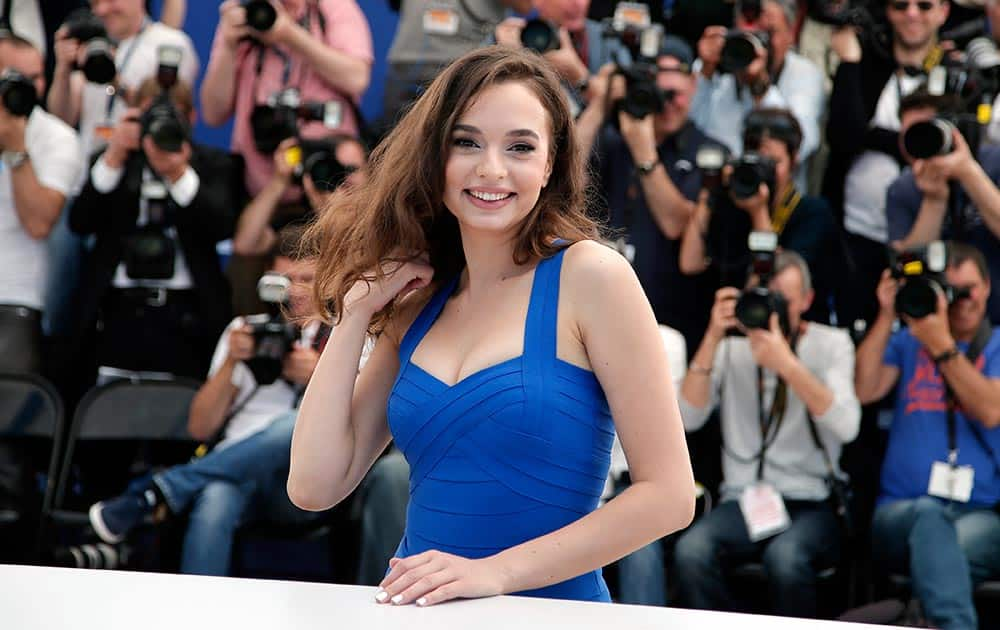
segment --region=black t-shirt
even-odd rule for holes
[[[666,238],[648,208],[631,154],[623,138],[612,126],[606,126],[601,135],[597,151],[599,162],[600,190],[606,203],[608,225],[634,249],[633,266],[658,321],[679,330],[685,338],[690,352],[697,347],[707,325],[716,285],[705,276],[684,276],[679,269],[680,241]],[[701,174],[695,165],[695,156],[700,146],[712,141],[690,121],[683,129],[658,147],[659,157],[673,183],[688,200],[695,200],[701,187]]]

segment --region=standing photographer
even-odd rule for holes
[[[227,0],[219,6],[220,17],[200,94],[202,115],[207,124],[218,127],[233,118],[231,150],[246,159],[246,185],[250,195],[258,195],[275,170],[271,155],[276,145],[287,136],[267,139],[269,128],[261,113],[255,115],[262,124],[254,125],[255,112],[262,112],[270,98],[289,88],[295,88],[302,103],[333,103],[339,112],[335,120],[301,122],[299,129],[302,137],[313,138],[331,133],[331,126],[341,133],[358,134],[359,128],[356,106],[369,84],[373,54],[369,24],[355,0],[258,0],[249,4],[236,0]],[[291,187],[284,193],[283,202],[299,201],[302,192],[300,187]],[[260,150],[261,143],[273,143],[266,151]]]
[[[735,155],[743,152],[742,135],[744,117],[755,107],[787,108],[793,113],[802,129],[802,138],[795,178],[800,190],[805,191],[809,159],[819,146],[820,136],[819,125],[824,113],[825,95],[823,73],[810,61],[792,50],[799,13],[797,0],[765,0],[756,3],[757,11],[751,11],[748,3],[737,2],[734,11],[734,32],[718,25],[707,27],[698,43],[698,88],[693,104],[694,120],[709,134],[724,142]],[[753,43],[754,58],[736,60],[730,52],[748,46]],[[738,60],[738,67],[729,67]]]
[[[213,341],[229,319],[228,286],[220,270],[215,245],[232,234],[236,211],[242,200],[239,165],[227,153],[189,142],[187,130],[194,113],[191,90],[185,83],[177,83],[164,94],[157,78],[149,78],[134,93],[135,102],[115,128],[106,150],[92,164],[84,188],[70,209],[70,227],[75,233],[96,235],[95,245],[87,260],[81,292],[80,333],[82,339],[96,335],[96,365],[129,370],[167,372],[201,379],[207,368]]]
[[[797,253],[784,251],[772,261],[773,275],[762,269],[762,283],[770,293],[770,316],[764,321],[739,321],[743,300],[738,289],[728,286],[717,291],[711,322],[684,379],[679,403],[686,430],[697,431],[719,404],[723,439],[723,470],[722,503],[691,526],[679,539],[674,556],[681,598],[684,604],[700,609],[731,610],[735,607],[725,579],[726,568],[757,559],[765,565],[773,613],[813,618],[817,613],[816,569],[837,564],[842,542],[829,485],[829,476],[843,477],[837,466],[842,445],[853,440],[859,429],[860,411],[853,387],[854,355],[852,342],[845,331],[801,320],[813,297],[808,266]],[[729,330],[749,323],[763,327],[748,329],[746,337],[726,337]]]
[[[702,184],[700,171],[694,167],[698,150],[707,143],[715,143],[688,117],[696,83],[691,70],[693,55],[690,47],[678,37],[666,36],[660,40],[655,57],[654,87],[662,99],[661,109],[638,118],[620,108],[629,91],[623,77],[613,73],[613,67],[608,66],[590,80],[588,105],[577,120],[576,127],[582,150],[589,153],[595,137],[600,189],[607,204],[609,225],[625,232],[620,247],[631,262],[658,321],[681,331],[689,347],[696,347],[705,328],[713,287],[704,285],[701,279],[682,275],[678,267],[679,239],[694,209],[694,201]]]
[[[162,46],[178,46],[183,53],[178,78],[193,86],[199,70],[199,59],[190,38],[183,32],[152,20],[146,12],[144,0],[91,0],[92,15],[85,11],[73,13],[56,33],[54,48],[56,62],[52,85],[47,98],[47,109],[67,123],[78,128],[80,133],[82,159],[86,162],[109,141],[110,134],[127,110],[128,92],[137,89],[144,80],[156,72],[158,61],[157,51]],[[114,45],[113,59],[114,73],[112,84],[101,84],[88,80],[82,70],[90,41],[82,41],[81,36],[102,29]]]
[[[976,612],[972,596],[976,584],[1000,574],[1000,518],[994,508],[1000,500],[1000,339],[985,317],[991,281],[983,255],[970,245],[949,243],[944,277],[937,280],[926,305],[900,292],[913,289],[908,284],[925,284],[922,276],[908,277],[902,286],[886,269],[878,287],[879,313],[857,353],[856,390],[863,404],[879,400],[896,386],[896,405],[881,475],[881,491],[873,523],[874,564],[879,570],[908,573],[928,619],[936,627],[952,630],[977,628]],[[941,282],[961,291],[963,296],[950,303],[941,290]],[[893,334],[893,323],[899,310],[908,327]],[[914,306],[929,314],[915,318]]]
[[[899,106],[902,98],[926,82],[926,73],[938,65],[944,53],[938,44],[938,31],[949,16],[948,0],[887,0],[885,12],[892,32],[890,51],[883,51],[869,31],[858,33],[851,25],[835,30],[831,40],[832,49],[840,59],[831,95],[827,132],[830,154],[823,186],[823,194],[844,224],[849,265],[849,279],[838,296],[838,321],[844,325],[853,325],[856,320],[871,321],[878,311],[874,296],[880,273],[886,266],[886,246],[889,240],[885,206],[888,186],[901,173],[902,161],[899,145]]]
[[[751,257],[746,244],[750,231],[776,232],[780,247],[800,253],[814,273],[816,296],[806,316],[812,321],[828,322],[830,311],[828,302],[837,267],[837,231],[831,211],[824,199],[802,194],[793,181],[802,134],[796,118],[789,110],[762,109],[751,112],[746,118],[742,141],[747,152],[719,174],[717,167],[710,180],[717,184],[721,174],[724,186],[702,191],[692,219],[686,226],[680,252],[680,270],[687,274],[700,274],[711,266],[719,273],[718,284],[740,284]]]
[[[976,160],[960,131],[946,124],[939,136],[950,143],[952,149],[944,154],[918,160],[904,154],[910,165],[889,187],[886,200],[889,240],[897,249],[910,249],[943,238],[961,240],[978,248],[986,258],[991,277],[1000,277],[1000,146],[981,147]],[[929,95],[923,89],[903,98],[900,110],[904,143],[907,137],[929,129],[927,123],[940,114],[954,113],[954,98]],[[995,323],[1000,323],[1000,292],[990,295],[987,309],[988,317]]]

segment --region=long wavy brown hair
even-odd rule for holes
[[[469,52],[445,68],[370,156],[367,183],[335,194],[306,234],[306,245],[318,259],[314,290],[321,317],[330,322],[341,312],[346,293],[358,280],[375,281],[383,279],[381,261],[408,261],[427,251],[438,284],[463,270],[465,259],[457,220],[443,203],[445,172],[454,125],[474,100],[486,87],[516,81],[531,89],[548,113],[551,129],[551,175],[532,212],[523,220],[514,239],[513,258],[516,265],[553,255],[569,242],[599,237],[598,225],[586,214],[586,182],[584,160],[580,154],[567,101],[557,76],[541,57],[531,52],[493,46]],[[381,333],[399,303],[397,298],[374,316],[369,330]]]

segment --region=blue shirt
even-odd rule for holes
[[[901,499],[911,499],[926,495],[933,461],[946,462],[948,455],[948,436],[945,393],[943,380],[927,351],[908,329],[903,329],[894,334],[887,347],[882,364],[897,367],[900,371],[895,412],[890,430],[888,447],[882,467],[879,504]],[[971,465],[976,473],[970,504],[976,506],[992,506],[1000,501],[1000,461],[995,461],[973,434],[972,423],[996,454],[1000,454],[1000,428],[988,429],[976,420],[967,417],[960,408],[956,413],[956,434],[958,450],[958,465]],[[1000,378],[1000,334],[995,330],[976,362],[976,367],[989,378]],[[968,343],[959,343],[957,347],[964,352]]]
[[[923,195],[916,185],[912,169],[908,166],[903,172],[889,187],[886,199],[886,208],[888,224],[888,234],[890,241],[902,240],[908,235],[918,217]],[[963,191],[960,197],[962,208],[961,214],[966,241],[981,251],[986,259],[990,275],[994,282],[1000,281],[1000,240],[989,228]],[[986,174],[994,184],[1000,185],[1000,147],[985,147],[979,151],[979,161]],[[990,293],[987,307],[989,318],[994,325],[1000,325],[1000,290],[995,290]],[[947,239],[953,237],[952,219],[949,212],[942,223],[940,238]]]

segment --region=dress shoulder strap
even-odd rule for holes
[[[525,327],[524,357],[537,359],[538,367],[556,359],[557,327],[560,279],[563,259],[566,249],[564,248],[554,255],[539,262],[535,273]]]

